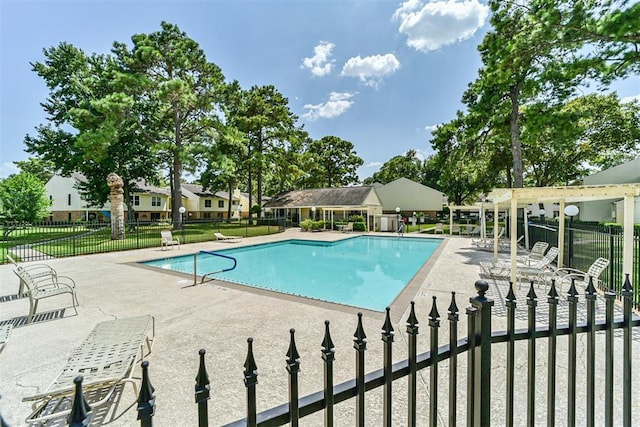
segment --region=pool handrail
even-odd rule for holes
[[[197,283],[197,255],[204,253],[210,255],[216,256],[229,259],[234,263],[232,267],[212,272],[207,273],[202,276],[200,283],[204,283],[205,279],[207,276],[219,273],[224,272],[230,271],[236,268],[237,264],[237,260],[230,256],[224,255],[214,252],[204,250],[200,250],[198,253],[194,254],[194,266],[193,275],[194,279],[193,285],[195,286]]]

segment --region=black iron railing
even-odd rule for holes
[[[623,246],[624,240],[622,227],[613,225],[606,225],[567,221],[565,228],[563,265],[583,271],[586,271],[597,258],[602,257],[609,260],[610,264],[600,278],[598,286],[601,290],[614,292],[620,297],[623,284]],[[529,221],[529,241],[531,246],[538,241],[546,241],[551,248],[558,245],[558,223],[553,221]],[[633,303],[635,309],[640,309],[640,230],[637,226],[634,233],[633,248],[633,270],[630,274],[634,289]],[[523,225],[519,222],[519,234],[523,233]]]
[[[430,351],[417,354],[418,323],[413,301],[406,325],[408,337],[408,357],[401,362],[393,363],[391,357],[394,333],[388,309],[382,329],[383,353],[383,367],[366,375],[364,367],[367,342],[360,313],[354,337],[356,365],[353,379],[337,385],[333,384],[333,363],[335,350],[327,321],[321,351],[324,364],[324,386],[321,391],[302,397],[298,397],[298,375],[300,371],[300,359],[295,342],[295,331],[291,329],[286,362],[289,379],[289,402],[260,413],[256,412],[257,404],[258,369],[253,354],[253,340],[249,338],[244,374],[246,393],[246,417],[227,426],[285,425],[298,426],[301,418],[323,411],[325,427],[334,425],[334,405],[354,398],[356,424],[361,427],[368,423],[365,402],[367,392],[383,386],[383,425],[390,426],[394,382],[401,378],[408,377],[406,425],[415,426],[420,412],[428,412],[429,425],[437,426],[439,376],[438,364],[448,361],[448,425],[456,425],[456,413],[466,409],[466,424],[470,426],[487,426],[499,419],[499,425],[513,425],[516,418],[514,404],[516,393],[526,393],[526,425],[533,425],[540,396],[536,389],[542,382],[535,368],[544,356],[537,351],[540,339],[547,348],[546,395],[547,425],[555,425],[557,419],[564,419],[560,424],[574,425],[578,422],[593,425],[602,418],[607,426],[619,425],[632,426],[632,368],[639,368],[632,364],[632,328],[640,327],[640,318],[633,316],[631,295],[632,287],[627,274],[622,289],[622,316],[615,319],[616,293],[604,293],[606,309],[603,321],[596,318],[597,292],[591,280],[584,294],[585,305],[584,322],[578,322],[578,293],[573,282],[565,299],[560,300],[553,282],[547,297],[548,324],[540,327],[537,317],[539,300],[532,285],[526,298],[528,328],[515,329],[516,299],[511,285],[506,300],[507,331],[492,332],[492,300],[485,296],[489,286],[485,281],[476,281],[477,295],[470,299],[471,306],[466,309],[468,331],[466,337],[458,338],[459,311],[453,293],[447,316],[449,323],[449,344],[438,347],[438,333],[441,317],[436,307],[436,296],[429,314]],[[505,418],[492,414],[492,393],[496,384],[491,381],[498,367],[492,364],[492,352],[503,351],[504,347],[493,345],[506,343]],[[199,350],[200,363],[195,386],[195,401],[198,406],[199,426],[209,426],[207,403],[210,397],[210,384],[205,365],[205,350]],[[145,360],[142,366],[143,371],[141,391],[138,400],[138,416],[141,426],[152,426],[156,398],[149,381],[148,364]],[[526,390],[516,390],[516,356],[515,345],[517,341],[526,341]],[[70,419],[71,426],[84,425],[90,414],[82,398],[81,379],[78,377],[75,403]],[[417,407],[418,372],[429,368],[429,409]],[[457,357],[467,352],[466,402],[459,403]],[[584,416],[576,417],[577,383],[585,387],[586,409]],[[557,395],[558,371],[559,364],[566,373],[566,395]],[[567,336],[566,359],[560,360],[557,346],[560,336]],[[568,323],[558,325],[558,305],[568,306]],[[604,392],[596,394],[596,372],[604,371]],[[596,332],[604,332],[605,345],[600,354],[596,354]],[[585,335],[586,349],[583,356],[577,339],[580,334]],[[567,413],[557,413],[556,400],[561,400]],[[615,381],[614,366],[622,371],[621,382]],[[614,397],[621,397],[622,406],[614,409]],[[586,378],[579,378],[577,367],[579,362]],[[615,329],[621,329],[620,337],[614,340]],[[621,348],[616,348],[615,341],[621,341]]]
[[[171,223],[134,221],[125,223],[125,238],[120,240],[111,240],[111,222],[47,222],[31,224],[0,223],[2,231],[2,240],[0,240],[0,263],[7,263],[7,252],[15,259],[26,261],[135,249],[160,246],[161,240],[160,231],[171,230],[173,237],[179,238],[181,243],[192,243],[215,240],[214,232],[219,232],[231,236],[247,237],[282,232],[285,225],[284,219],[270,218],[270,219],[231,221],[195,220],[185,221],[182,228],[174,229]]]

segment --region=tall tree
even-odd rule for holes
[[[517,7],[518,1],[489,0],[489,5],[492,11],[491,21],[493,28],[485,37],[479,48],[483,63],[478,79],[473,83],[465,94],[464,100],[472,113],[485,117],[488,123],[495,112],[504,113],[508,111],[509,122],[510,148],[512,159],[513,187],[523,187],[524,179],[520,125],[521,109],[523,105],[543,99],[548,103],[558,103],[570,96],[589,68],[587,64],[576,60],[576,53],[583,45],[573,39],[561,37],[558,32],[536,19],[531,11],[545,4],[544,0],[533,0],[529,2],[530,8]],[[567,11],[555,10],[559,14],[563,14]],[[493,120],[494,124],[503,120]]]
[[[67,43],[62,43],[56,47],[44,50],[46,61],[33,63],[33,70],[44,79],[50,91],[47,99],[42,105],[47,113],[48,124],[36,127],[37,135],[25,137],[25,143],[28,152],[38,154],[44,162],[50,163],[65,176],[73,172],[80,172],[88,179],[80,184],[80,188],[88,203],[99,206],[108,200],[109,190],[106,184],[106,176],[113,171],[121,176],[125,184],[125,200],[129,209],[129,217],[133,218],[133,207],[128,201],[138,179],[156,180],[157,158],[141,136],[137,125],[139,113],[135,101],[136,91],[127,81],[125,73],[112,56],[100,55],[85,55],[83,51]]]
[[[282,95],[272,84],[265,86],[254,86],[250,89],[242,92],[242,96],[237,101],[230,112],[228,119],[231,125],[247,135],[247,157],[245,166],[247,175],[247,187],[249,194],[249,202],[253,207],[253,198],[254,184],[257,195],[257,204],[262,206],[263,185],[266,171],[278,164],[278,156],[287,151],[293,141],[299,138],[300,129],[296,127],[297,117],[290,111],[287,98]]]
[[[28,173],[37,177],[42,182],[45,184],[49,181],[56,171],[55,165],[51,162],[38,157],[30,157],[26,160],[12,162],[24,173]]]
[[[352,143],[335,136],[325,136],[318,140],[314,140],[309,144],[308,151],[312,165],[307,180],[309,186],[318,187],[330,187],[345,186],[359,182],[357,170],[364,162],[357,154]]]
[[[364,180],[364,184],[371,184],[377,182],[384,184],[386,184],[402,177],[418,182],[422,182],[422,162],[417,156],[417,150],[410,149],[403,155],[395,156],[383,164],[379,171],[375,172],[372,176]]]
[[[175,25],[162,21],[160,31],[149,34],[137,34],[132,37],[133,46],[130,52],[125,45],[116,43],[113,51],[131,74],[129,78],[138,82],[144,90],[136,101],[146,106],[141,110],[140,129],[152,145],[155,152],[165,161],[170,173],[172,212],[174,226],[182,224],[179,209],[182,203],[181,182],[185,167],[195,171],[197,164],[195,154],[202,151],[198,149],[198,145],[212,143],[211,136],[219,121],[217,113],[218,105],[222,98],[224,86],[224,77],[219,67],[207,61],[205,54],[196,42],[190,38]]]

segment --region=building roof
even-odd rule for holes
[[[320,207],[365,206],[367,198],[373,190],[372,186],[362,186],[358,187],[347,187],[333,188],[311,189],[297,190],[281,193],[271,198],[265,205],[265,207],[280,208],[290,208],[311,207],[315,206]]]
[[[181,187],[200,197],[215,197],[227,200],[229,197],[229,193],[224,191],[213,192],[209,190],[205,191],[201,185],[193,184],[181,183]],[[237,200],[237,197],[232,198]]]

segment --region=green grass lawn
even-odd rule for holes
[[[6,239],[0,242],[0,262],[4,263],[8,262],[6,255],[9,253],[20,260],[25,246],[52,257],[61,257],[161,246],[160,230],[171,230],[171,226],[167,224],[136,225],[125,230],[125,240],[111,240],[111,227],[88,227],[84,225],[24,227],[14,230],[6,236]],[[240,223],[208,222],[186,223],[184,230],[172,230],[173,236],[179,238],[181,243],[191,243],[216,240],[213,232],[219,232],[231,236],[251,237],[275,233],[279,231],[278,225],[251,225],[246,222]]]

